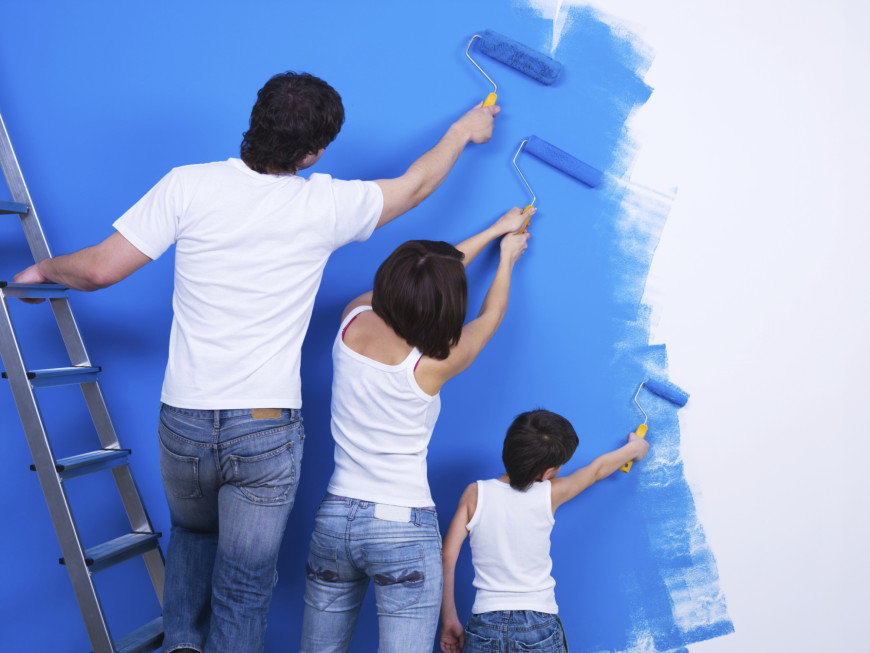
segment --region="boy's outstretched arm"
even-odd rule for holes
[[[442,548],[443,584],[441,614],[442,626],[440,640],[442,653],[460,653],[464,645],[464,629],[458,616],[455,604],[455,567],[462,544],[467,534],[467,526],[476,509],[477,497],[477,484],[473,483],[466,488],[460,499],[458,508],[448,529]]]
[[[414,162],[402,176],[396,178],[376,180],[383,193],[384,203],[382,212],[376,227],[380,227],[419,204],[425,199],[441,184],[468,143],[484,143],[491,139],[495,115],[501,110],[498,106],[483,107],[479,105],[469,111],[453,124],[437,144]]]
[[[552,508],[554,512],[558,506],[573,498],[593,484],[607,477],[629,461],[640,461],[646,454],[650,445],[645,439],[638,437],[635,433],[631,433],[628,437],[627,443],[620,448],[596,458],[592,463],[575,471],[564,477],[556,477],[551,479],[551,492]]]

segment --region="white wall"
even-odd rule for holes
[[[646,294],[658,317],[652,339],[668,344],[672,379],[693,394],[681,414],[684,464],[711,547],[718,560],[721,584],[736,631],[733,635],[689,647],[693,653],[745,651],[867,651],[862,626],[870,600],[870,568],[867,465],[870,449],[864,430],[870,399],[867,368],[870,361],[870,274],[864,253],[870,237],[870,210],[868,102],[870,4],[858,1],[710,0],[613,0],[594,4],[615,24],[630,28],[656,52],[647,80],[656,90],[633,122],[642,149],[632,178],[659,188],[679,187],[677,196],[654,261]],[[568,8],[573,3],[529,0],[532,5]]]

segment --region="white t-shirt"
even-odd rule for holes
[[[335,441],[335,469],[327,490],[334,494],[372,502],[405,507],[426,507],[434,505],[428,483],[426,458],[430,439],[440,411],[440,395],[428,395],[419,386],[414,376],[414,368],[422,355],[415,347],[399,365],[386,365],[355,352],[342,341],[343,330],[359,313],[372,308],[365,305],[354,310],[343,321],[333,346],[333,377],[331,430]]]
[[[475,575],[473,584],[477,590],[472,609],[473,614],[504,610],[532,610],[552,614],[558,613],[554,590],[555,582],[551,575],[550,536],[554,522],[552,507],[550,481],[535,482],[525,491],[516,490],[506,483],[494,479],[477,482],[478,496],[475,512],[467,526],[470,536],[472,559]]]
[[[330,253],[351,241],[363,241],[371,235],[382,211],[383,195],[375,182],[337,180],[323,174],[313,174],[307,179],[290,174],[279,175],[261,174],[250,169],[238,158],[225,161],[175,168],[113,224],[117,231],[149,258],[156,259],[171,245],[176,243],[173,315],[168,359],[161,400],[176,407],[202,409],[267,408],[301,408],[300,358],[302,341],[307,330],[317,289]]]

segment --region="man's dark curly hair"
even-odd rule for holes
[[[251,169],[261,173],[273,174],[289,172],[295,173],[306,156],[319,151],[333,141],[339,132],[344,120],[344,111],[340,96],[330,85],[318,78],[307,73],[286,72],[273,76],[258,92],[257,99],[251,113],[249,130],[244,133],[241,148],[241,158]]]

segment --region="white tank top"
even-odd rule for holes
[[[536,482],[525,491],[515,490],[506,483],[493,479],[477,482],[478,496],[475,512],[467,526],[469,532],[473,566],[475,572],[474,585],[477,590],[472,610],[474,614],[504,610],[532,610],[552,614],[558,613],[554,590],[555,582],[551,575],[550,536],[554,522],[551,500],[551,481]]]
[[[335,442],[335,469],[328,487],[329,492],[362,500],[408,507],[425,507],[433,505],[427,477],[427,447],[440,411],[440,395],[430,396],[419,387],[414,376],[414,368],[422,355],[415,347],[405,360],[397,365],[384,364],[355,352],[344,343],[342,337],[345,329],[358,314],[372,308],[364,305],[352,311],[342,323],[333,346],[334,376],[332,390],[331,429]]]

